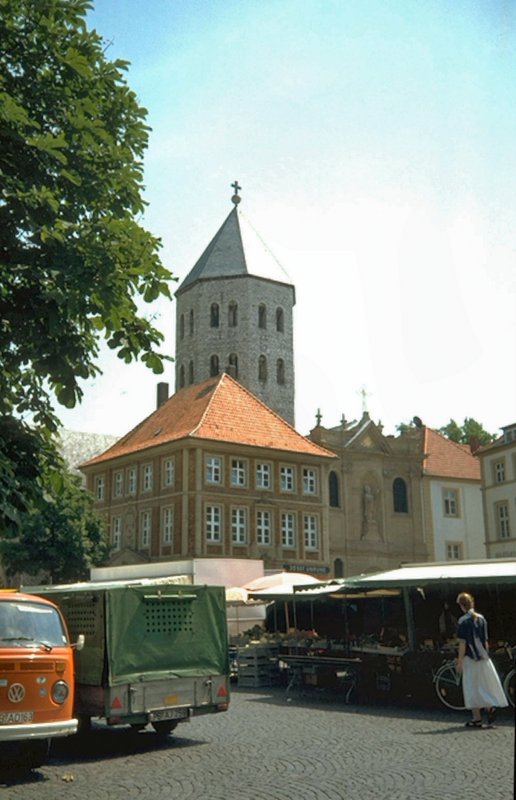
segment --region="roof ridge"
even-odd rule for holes
[[[256,229],[249,218],[243,213],[241,209],[237,209],[236,217],[239,222],[239,228],[241,238],[242,236],[242,231],[241,231],[239,218],[243,219],[252,230],[259,241],[278,266],[290,284],[292,284],[292,280],[284,267],[262,237],[261,235]],[[244,260],[247,266],[248,259],[244,248]]]
[[[265,403],[262,399],[255,395],[246,387],[228,373],[223,371],[220,378],[226,378],[233,383],[249,397],[256,402],[267,412],[273,416],[297,435],[311,445],[315,445],[334,458],[336,454],[316,442],[312,442],[308,437],[300,433],[297,429],[274,410]],[[203,415],[203,419],[210,406],[213,399],[217,391],[214,391]],[[216,390],[223,382],[221,379],[217,384]]]
[[[206,261],[211,255],[218,241],[223,230],[229,221],[232,215],[234,215],[238,221],[238,217],[236,213],[238,207],[234,206],[214,234],[212,238],[202,252],[181,282],[175,293],[176,297],[180,293],[184,284],[196,270],[201,260]],[[187,284],[186,288],[197,279],[196,275],[193,280]],[[241,240],[241,233],[239,229],[239,231]]]
[[[432,428],[428,429],[438,436],[446,442],[454,446],[458,449],[464,454],[469,455],[474,458],[476,456],[471,451],[468,444],[464,443],[457,442],[442,434],[439,431]]]
[[[228,373],[222,372],[216,379],[215,387],[210,397],[202,415],[197,425],[188,433],[187,438],[190,437],[195,436],[197,431],[198,431],[204,422],[213,401],[223,381],[224,376]]]

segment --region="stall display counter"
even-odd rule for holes
[[[280,661],[286,665],[288,672],[288,679],[286,691],[287,698],[295,689],[306,689],[310,687],[316,687],[320,689],[333,689],[344,694],[346,703],[350,701],[350,696],[357,686],[360,678],[359,672],[362,661],[359,657],[336,657],[329,655],[308,655],[290,654],[280,656]]]

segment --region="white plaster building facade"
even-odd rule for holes
[[[444,437],[435,430],[422,426],[422,483],[425,537],[429,544],[430,560],[448,561],[486,558],[485,533],[480,474],[480,464],[477,456],[472,454],[469,446],[456,443]]]
[[[481,467],[483,494],[483,504],[486,534],[487,558],[516,558],[516,422],[502,428],[502,436],[490,445],[482,448],[479,452]]]

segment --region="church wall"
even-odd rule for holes
[[[356,432],[364,421],[351,431],[316,428],[310,438],[334,451],[339,457],[337,464],[332,466],[339,478],[340,507],[332,507],[329,496],[329,559],[333,572],[338,564],[345,576],[396,567],[403,561],[427,561],[428,555],[424,539],[423,513],[421,499],[421,472],[417,448],[411,440],[401,443],[391,438],[384,439],[380,429],[370,423],[363,428],[369,432],[353,441]],[[395,479],[403,479],[406,489],[406,511],[395,511],[393,487]]]

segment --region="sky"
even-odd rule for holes
[[[233,180],[241,184],[241,209],[296,285],[294,348],[296,377],[296,428],[305,435],[314,425],[318,408],[327,427],[360,417],[364,409],[390,433],[416,415],[432,428],[473,417],[493,434],[516,419],[516,4],[511,0],[239,0],[96,0],[87,22],[106,40],[106,56],[131,62],[125,78],[147,111],[151,133],[145,163],[145,196],[148,206],[141,224],[162,240],[161,260],[182,281],[230,212]],[[59,412],[63,425],[70,430],[123,435],[155,409],[157,381],[165,380],[174,391],[173,364],[159,377],[140,365],[127,366],[103,349],[99,362],[103,377],[83,384],[84,400],[76,410]],[[175,302],[161,300],[145,309],[165,336],[164,352],[174,355]]]

